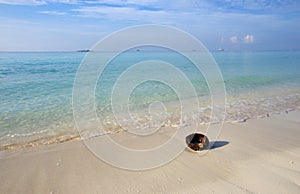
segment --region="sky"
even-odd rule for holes
[[[300,0],[294,0],[85,0],[0,0],[0,51],[72,51],[90,48],[100,40],[114,31],[127,27],[146,24],[166,25],[178,28],[191,34],[201,41],[208,49],[213,50],[220,48],[227,50],[300,50]]]

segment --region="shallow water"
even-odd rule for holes
[[[211,118],[211,108],[218,112],[218,107],[211,107],[208,87],[201,73],[197,72],[190,62],[181,56],[168,52],[149,52],[126,53],[109,64],[98,81],[95,94],[95,106],[100,122],[107,131],[117,131],[123,127],[141,129],[160,126],[178,128],[182,124],[202,123],[200,124],[219,122],[223,118]],[[72,89],[76,72],[86,53],[0,53],[0,141],[1,149],[23,145],[33,145],[61,142],[76,138],[78,134],[74,122],[72,108]],[[300,108],[300,52],[276,51],[278,52],[218,52],[212,53],[223,75],[227,93],[226,113],[225,122],[243,122],[250,118],[261,118],[284,112],[288,109],[289,111]],[[113,116],[110,104],[110,94],[117,78],[131,65],[141,60],[149,60],[153,58],[169,62],[184,72],[191,81],[199,97],[199,107],[195,109],[190,108],[189,113],[180,117],[180,103],[175,91],[167,85],[153,81],[145,82],[135,89],[129,99],[130,109],[132,113],[131,117],[125,114],[121,121],[116,122]],[[148,106],[152,103],[152,114],[150,116]],[[159,101],[165,104],[163,110],[161,104],[154,104]],[[184,100],[189,101],[188,92]],[[91,130],[90,134],[96,133]]]

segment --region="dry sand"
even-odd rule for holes
[[[15,150],[0,151],[0,193],[300,193],[300,111],[294,111],[287,114],[273,115],[269,118],[249,120],[245,123],[225,124],[218,140],[220,144],[203,156],[191,152],[185,151],[174,160],[165,166],[151,170],[143,171],[132,171],[118,169],[103,162],[90,153],[82,141],[74,141],[60,144]]]

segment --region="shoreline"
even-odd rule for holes
[[[86,147],[82,141],[70,141],[63,143],[31,148],[0,151],[0,169],[1,173],[0,180],[1,184],[0,193],[21,193],[25,191],[29,193],[91,193],[95,192],[108,193],[210,193],[288,193],[298,193],[300,189],[300,144],[299,140],[300,134],[300,111],[296,110],[285,114],[280,114],[264,119],[252,119],[244,123],[228,123],[224,125],[218,140],[229,143],[214,147],[204,155],[199,155],[186,150],[171,162],[161,167],[144,171],[131,171],[119,169],[107,164],[94,156]],[[130,140],[123,139],[125,144],[133,144]]]
[[[37,139],[24,143],[11,143],[13,144],[0,145],[0,153],[1,151],[10,150],[14,150],[27,148],[31,148],[56,144],[59,144],[71,141],[84,141],[84,140],[78,133],[78,131],[75,131],[74,134],[68,133],[64,133],[56,135],[44,137]],[[248,117],[232,120],[227,120],[226,122],[226,117],[224,123],[224,124],[233,123],[244,123],[248,121],[248,120],[257,119],[266,119],[275,115],[286,114],[290,112],[296,111],[300,111],[300,107],[290,108],[280,111],[281,112],[268,113],[264,115],[258,115],[254,118]],[[93,138],[99,136],[117,133],[124,131],[125,130],[120,129],[120,130],[113,131],[115,130],[109,131],[108,131],[104,134],[97,134],[90,137],[88,138]],[[198,125],[202,126],[205,126],[209,124],[220,124],[220,122],[214,122],[212,121],[208,123],[201,123]],[[162,128],[176,128],[179,126],[176,124],[172,124],[168,127],[162,126]]]

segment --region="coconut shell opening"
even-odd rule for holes
[[[209,142],[208,137],[204,135],[199,133],[195,133],[188,135],[186,138],[186,143],[189,149],[193,150],[194,151],[200,151],[208,148]]]

